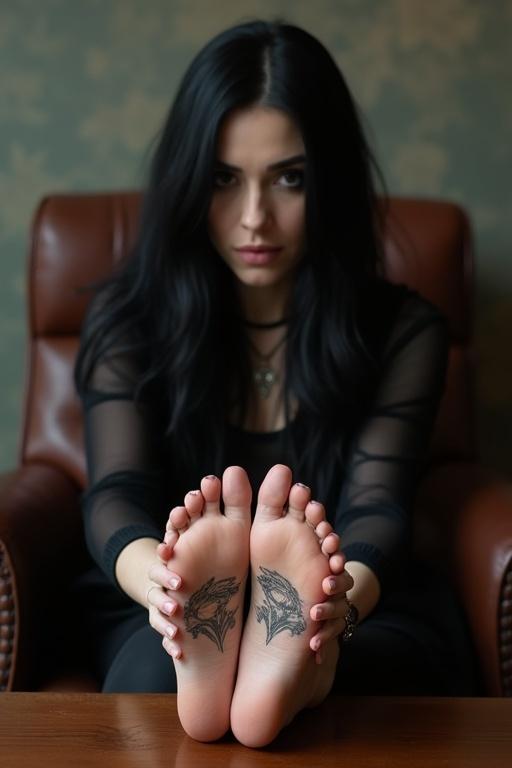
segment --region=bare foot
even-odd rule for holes
[[[186,507],[178,507],[171,511],[170,517],[180,530],[174,547],[172,567],[182,578],[182,588],[173,596],[179,605],[171,620],[177,629],[176,642],[163,640],[174,657],[178,684],[178,712],[183,728],[191,737],[201,741],[218,740],[230,727],[230,705],[234,686],[243,618],[243,601],[249,561],[250,512],[251,488],[245,471],[239,467],[229,467],[224,473],[222,481],[223,514],[220,509],[221,481],[213,476],[203,478],[200,490],[186,495]]]
[[[310,617],[310,608],[323,600],[322,581],[330,572],[328,556],[322,551],[321,541],[315,529],[325,530],[325,512],[321,504],[310,501],[310,490],[296,483],[290,490],[291,470],[283,465],[276,465],[269,471],[260,488],[257,510],[251,531],[250,550],[252,577],[251,607],[244,629],[240,652],[238,675],[231,708],[231,727],[236,738],[246,746],[259,747],[270,743],[301,709],[320,703],[329,692],[333,682],[338,653],[337,639],[327,642],[323,647],[323,664],[317,664],[309,642],[319,627]]]

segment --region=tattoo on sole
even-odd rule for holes
[[[236,583],[235,577],[216,580],[213,576],[198,590],[192,595],[185,605],[184,610],[184,618],[187,632],[195,639],[201,634],[209,638],[218,648],[222,653],[226,633],[235,626],[235,615],[239,607],[228,611],[227,605],[232,597],[239,591],[240,582]]]
[[[306,629],[306,622],[302,610],[302,602],[297,591],[287,579],[276,571],[267,569],[260,566],[261,575],[256,577],[264,593],[263,605],[256,605],[256,617],[258,622],[264,621],[266,626],[266,646],[278,633],[289,630],[291,636],[302,634]]]

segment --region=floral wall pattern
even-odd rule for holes
[[[490,463],[512,472],[512,453],[508,436],[512,431],[512,358],[506,347],[512,324],[512,193],[512,0],[315,0],[114,0],[19,0],[15,3],[0,1],[0,469],[15,466],[24,368],[25,320],[24,276],[28,227],[37,200],[48,191],[112,189],[142,185],[148,151],[183,72],[198,48],[213,34],[228,25],[248,18],[281,16],[315,33],[336,57],[366,117],[367,128],[392,194],[450,198],[464,204],[470,215],[475,233],[477,257],[477,328],[479,416],[483,455]]]

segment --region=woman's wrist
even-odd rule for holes
[[[381,589],[380,584],[374,572],[366,565],[358,561],[350,561],[345,564],[345,568],[352,577],[354,581],[354,585],[351,589],[347,591],[347,598],[349,602],[354,605],[357,611],[357,616],[356,623],[360,622],[374,610],[380,598]]]
[[[147,593],[154,583],[149,576],[149,570],[157,558],[156,549],[159,542],[155,539],[147,537],[132,541],[122,550],[117,559],[115,567],[116,578],[122,590],[136,602],[146,608],[148,607]]]

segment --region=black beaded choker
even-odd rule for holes
[[[281,327],[285,325],[289,322],[289,318],[285,317],[280,320],[272,322],[266,323],[260,323],[247,320],[243,320],[243,324],[248,328],[259,330],[268,330],[277,328]]]

